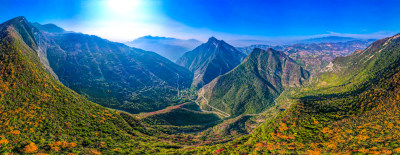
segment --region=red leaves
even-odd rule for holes
[[[225,149],[221,148],[217,150],[216,150],[214,154],[217,154],[223,152],[224,150]]]

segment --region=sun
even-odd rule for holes
[[[127,14],[131,13],[136,9],[137,9],[141,2],[141,0],[107,0],[106,6],[114,13],[119,14]]]

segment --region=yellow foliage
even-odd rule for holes
[[[324,134],[329,133],[330,133],[330,129],[328,127],[324,127],[322,131]]]
[[[262,143],[258,143],[254,146],[259,147],[263,147],[265,145]]]
[[[331,143],[326,146],[331,149],[336,149],[336,147],[337,147],[335,143]]]
[[[392,154],[393,152],[389,150],[382,150],[382,154]]]
[[[392,129],[394,125],[393,123],[388,123],[388,125],[387,125],[389,129]]]
[[[103,140],[101,143],[100,141],[100,148],[104,148],[106,144]]]
[[[9,132],[11,134],[16,134],[16,135],[20,134],[20,131],[18,130],[14,130]]]
[[[282,132],[288,130],[288,128],[286,124],[282,122],[283,123],[280,123],[279,131],[280,130]]]
[[[62,145],[62,142],[61,141],[57,141],[53,144],[56,146],[58,146]]]
[[[113,149],[114,152],[119,152],[121,150],[118,148]]]
[[[400,147],[393,150],[393,151],[397,153],[400,153]]]
[[[70,142],[68,147],[70,148],[74,148],[73,147],[77,146],[77,144],[73,142]]]
[[[92,154],[96,155],[100,155],[103,154],[99,151],[95,149],[91,149],[90,152]]]
[[[33,153],[37,151],[38,149],[39,148],[35,145],[36,144],[32,142],[30,143],[23,148],[22,151],[22,152],[27,153]]]
[[[313,155],[321,155],[321,152],[318,150],[307,150],[308,154]]]
[[[8,140],[6,139],[1,139],[0,142],[0,144],[7,144],[8,142]]]
[[[56,146],[52,147],[51,146],[51,150],[57,152],[61,150],[61,148]]]

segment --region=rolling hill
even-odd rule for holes
[[[231,71],[217,78],[199,90],[198,101],[203,108],[213,110],[219,109],[233,116],[237,116],[241,114],[257,114],[274,105],[274,101],[285,88],[302,86],[307,80],[309,76],[308,72],[294,62],[293,60],[283,53],[272,49],[263,50],[256,48],[241,64]]]
[[[228,44],[222,40],[218,40],[212,36],[207,42],[197,47],[193,50],[186,53],[180,58],[175,62],[178,64],[188,69],[194,73],[194,77],[192,85],[199,88],[208,83],[215,78],[228,72],[240,64],[245,57],[245,55],[240,52],[232,46]]]
[[[273,119],[255,130],[253,134],[233,141],[226,145],[207,148],[208,153],[221,152],[228,152],[236,154],[246,153],[277,154],[319,154],[332,153],[345,154],[349,153],[360,154],[400,154],[399,138],[400,119],[399,115],[400,101],[399,95],[400,89],[400,34],[379,40],[373,43],[365,49],[356,52],[348,56],[336,58],[309,86],[285,91],[287,97],[285,102],[289,101],[293,103],[290,108]]]

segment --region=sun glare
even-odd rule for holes
[[[140,5],[141,1],[142,0],[107,0],[106,6],[114,13],[120,14],[124,14],[131,13]]]

